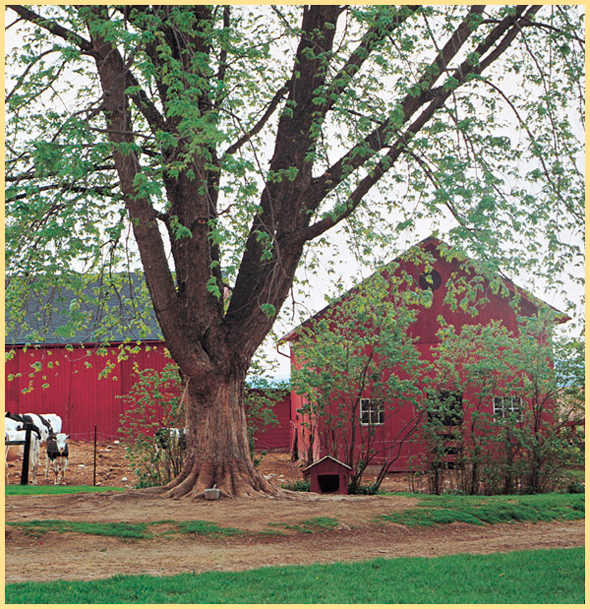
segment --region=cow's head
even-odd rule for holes
[[[55,434],[55,437],[57,449],[60,454],[64,452],[66,448],[67,440],[69,436],[63,433],[57,433],[59,434]]]

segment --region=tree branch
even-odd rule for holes
[[[308,202],[308,209],[314,211],[322,200],[345,179],[345,172],[351,172],[359,168],[369,159],[385,146],[395,132],[393,119],[390,117],[378,126],[375,130],[365,137],[362,143],[353,147],[335,163],[321,176],[313,180],[305,198]],[[461,47],[473,32],[472,23],[473,17],[484,12],[485,6],[476,6],[471,8],[468,14],[461,24],[457,27],[441,51],[437,55],[433,62],[424,70],[420,79],[399,105],[401,118],[396,121],[401,125],[405,123],[427,102],[432,100],[438,90],[433,88],[440,75],[444,73],[451,61],[458,53]],[[418,96],[412,91],[422,91]]]
[[[32,180],[36,177],[36,173],[34,169],[15,176],[5,176],[5,182],[16,182]],[[102,171],[113,170],[115,169],[114,165],[96,165],[93,167],[93,171]]]
[[[555,183],[547,166],[545,157],[542,153],[536,157],[540,163],[547,181],[553,188],[556,195],[561,201],[566,209],[581,223],[584,221],[585,210],[580,213],[572,207],[570,202],[563,198],[559,186]],[[537,139],[527,123],[520,115],[517,108],[501,89],[489,80],[487,79],[483,81],[501,96],[511,109],[520,125],[526,132],[530,140],[536,146],[539,150],[542,146],[537,144]]]
[[[221,49],[219,60],[219,67],[217,77],[217,79],[220,83],[225,81],[225,76],[227,68],[227,49],[224,44]],[[229,30],[230,26],[231,8],[230,6],[223,6],[223,24],[224,30]],[[221,92],[218,98],[214,102],[214,107],[218,107],[221,102]]]
[[[18,89],[21,85],[27,76],[30,71],[40,59],[56,51],[55,49],[49,49],[39,54],[35,59],[35,60],[28,64],[25,70],[19,77],[16,82],[14,87],[8,94],[5,99],[5,104],[7,104]]]
[[[254,353],[260,341],[268,331],[274,317],[288,293],[298,259],[295,255],[285,256],[277,248],[276,234],[278,227],[285,231],[291,222],[297,221],[296,202],[293,192],[301,181],[310,182],[313,164],[308,158],[310,148],[315,146],[313,131],[315,90],[325,84],[338,16],[342,11],[335,5],[312,5],[304,9],[300,36],[289,86],[289,101],[292,105],[292,113],[283,113],[279,120],[274,150],[269,169],[270,175],[278,174],[291,167],[298,167],[297,181],[268,181],[261,197],[261,212],[254,217],[246,244],[239,271],[226,315],[227,322],[242,340],[241,352],[249,357]],[[267,245],[260,235],[267,235],[274,244],[272,260],[268,259]],[[270,318],[261,308],[262,304],[272,305],[275,312]]]
[[[527,19],[524,20],[522,25],[528,27],[535,27],[540,29],[544,29],[558,34],[565,35],[581,44],[583,46],[585,46],[585,39],[581,38],[574,34],[570,32],[566,33],[564,30],[546,23],[538,22]]]
[[[129,86],[138,89],[133,93],[129,95],[150,126],[155,131],[166,129],[166,120],[162,115],[141,86],[129,67],[125,67]]]
[[[97,194],[101,196],[111,196],[116,188],[114,184],[110,186],[85,187],[76,185],[73,183],[63,183],[59,184],[54,184],[38,187],[35,194],[54,190],[59,190],[63,193],[88,194],[88,193]],[[26,199],[32,196],[27,191],[14,196],[5,198],[5,202],[8,203]]]
[[[333,107],[336,101],[362,67],[366,60],[370,57],[372,52],[392,31],[420,9],[422,5],[409,5],[397,10],[396,14],[386,26],[379,23],[380,16],[394,9],[382,7],[375,17],[373,25],[366,31],[357,47],[351,54],[347,62],[333,79],[327,90],[326,96],[327,102],[323,108],[324,115]]]
[[[259,133],[270,118],[281,100],[288,92],[289,82],[277,91],[275,95],[269,104],[266,111],[257,123],[246,133],[241,137],[224,152],[222,156],[222,159],[232,155],[253,137],[258,133]]]
[[[455,87],[431,89],[430,93],[434,96],[431,103],[406,131],[403,135],[399,137],[390,149],[379,161],[370,173],[362,179],[347,201],[347,205],[338,213],[333,213],[300,232],[297,236],[292,236],[291,240],[295,243],[305,242],[317,237],[336,225],[354,212],[366,194],[383,176],[407,148],[413,136],[421,130],[438,109],[442,107],[448,98],[457,87],[465,83],[469,76],[478,75],[501,56],[508,48],[520,31],[518,20],[527,7],[520,7],[516,16],[507,18],[493,30],[477,48],[476,52],[481,56],[490,53],[479,64],[474,66],[467,59],[455,70],[452,76],[456,83]],[[541,7],[530,7],[527,14],[535,13]],[[494,47],[495,42],[499,43]]]
[[[7,5],[7,8],[10,8],[26,21],[33,23],[40,27],[65,40],[78,46],[83,53],[94,57],[94,51],[91,42],[77,34],[58,24],[45,18],[26,7],[21,5]]]

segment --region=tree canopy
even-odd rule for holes
[[[346,219],[351,237],[367,251],[379,237],[395,244],[378,219],[395,220],[397,230],[423,216],[447,214],[455,219],[452,242],[485,254],[510,273],[527,263],[550,275],[580,254],[571,248],[571,235],[583,233],[583,186],[580,121],[583,117],[583,16],[577,7],[444,6],[248,7],[21,7],[8,8],[7,22],[16,12],[19,43],[6,59],[10,81],[7,93],[7,270],[10,274],[95,269],[106,262],[123,265],[130,253],[129,222],[122,200],[134,191],[139,212],[154,218],[157,241],[174,241],[172,269],[184,274],[177,250],[205,239],[199,282],[203,291],[223,300],[223,283],[234,287],[231,314],[251,300],[240,293],[254,265],[271,277],[279,275],[278,248],[299,247]],[[99,39],[117,50],[108,56],[119,82],[102,83],[96,67]],[[193,183],[190,213],[169,201],[173,184],[186,175]],[[279,305],[261,285],[251,306],[273,316]],[[105,116],[108,101],[119,94],[126,108],[118,126]],[[284,213],[294,225],[267,208],[278,192],[290,202]],[[116,153],[135,160],[125,180],[116,173]],[[303,226],[294,220],[300,206]]]

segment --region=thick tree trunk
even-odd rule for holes
[[[204,490],[216,486],[224,497],[251,496],[259,494],[276,494],[277,489],[263,478],[254,466],[250,454],[244,405],[244,395],[245,381],[243,373],[232,373],[228,377],[220,373],[211,377],[199,388],[189,386],[186,409],[188,430],[187,453],[182,473],[168,484],[166,496],[176,498],[187,496],[195,498],[204,497]]]

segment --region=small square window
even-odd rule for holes
[[[517,420],[521,420],[522,410],[522,398],[519,397],[503,396],[501,397],[494,397],[493,402],[493,414],[496,419],[516,418]]]
[[[365,398],[361,398],[360,403],[360,419],[361,425],[371,426],[384,424],[384,405],[382,400],[376,400]]]

